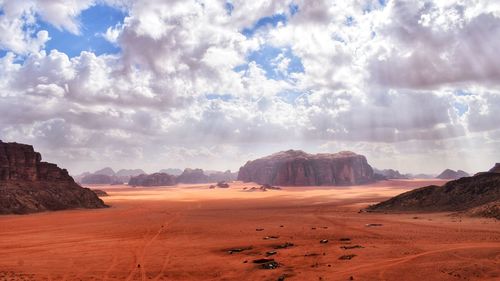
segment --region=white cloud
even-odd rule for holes
[[[377,1],[292,1],[300,7],[293,16],[290,11],[291,1],[230,1],[234,8],[229,14],[223,1],[104,1],[126,11],[124,23],[109,28],[102,36],[122,49],[118,55],[99,55],[86,51],[72,58],[59,51],[46,52],[43,48],[50,36],[45,30],[35,32],[37,16],[62,30],[75,34],[83,27],[78,18],[82,11],[102,1],[0,1],[0,48],[11,51],[0,60],[0,139],[33,143],[56,161],[79,171],[90,165],[143,165],[151,171],[180,163],[184,166],[222,167],[226,162],[233,169],[247,160],[278,149],[301,148],[314,152],[349,149],[368,154],[382,168],[399,167],[407,171],[421,171],[427,157],[441,157],[431,169],[440,169],[458,159],[450,153],[455,150],[472,159],[467,165],[472,168],[483,160],[489,165],[498,154],[495,149],[499,139],[498,126],[500,66],[496,52],[500,44],[500,6],[479,1],[445,2],[389,1],[385,8]],[[265,65],[248,61],[249,54],[270,47],[288,50],[299,59],[304,69],[304,73],[288,73],[293,58],[283,52],[269,59],[268,64],[286,79],[270,79]],[[278,14],[286,15],[288,23],[260,29],[250,38],[240,32],[255,25],[259,19]],[[478,149],[482,141],[488,144]]]

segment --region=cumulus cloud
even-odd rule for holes
[[[0,49],[7,51],[0,59],[0,138],[9,141],[20,141],[35,144],[53,160],[78,171],[95,169],[97,165],[114,165],[121,169],[125,163],[152,171],[171,165],[236,168],[247,160],[281,149],[300,148],[314,152],[347,149],[362,152],[376,159],[384,158],[394,161],[377,162],[382,166],[421,171],[427,157],[438,155],[442,159],[431,169],[440,169],[458,159],[450,153],[439,153],[440,149],[458,152],[472,159],[467,166],[472,168],[483,160],[489,166],[499,154],[494,152],[499,139],[498,126],[500,67],[496,51],[500,46],[500,5],[478,1],[389,1],[385,4],[375,0],[343,1],[214,1],[132,1],[122,0],[82,1],[58,0],[0,1]],[[80,19],[81,12],[95,5],[111,5],[126,12],[123,21],[107,27],[101,36],[121,49],[118,53],[98,55],[88,49],[71,58],[62,50],[45,50],[52,35],[38,27],[42,21],[70,34],[78,35],[85,25]],[[479,149],[474,146],[483,142],[489,144]],[[302,66],[290,71],[293,64]]]

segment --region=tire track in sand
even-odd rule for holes
[[[142,280],[143,281],[147,280],[145,262],[144,263],[145,258],[148,253],[148,249],[150,245],[154,243],[163,231],[165,231],[168,227],[170,225],[180,217],[180,213],[173,213],[171,218],[167,220],[163,223],[152,237],[144,243],[144,245],[140,251],[139,249],[136,253],[137,258],[136,258],[131,270],[129,274],[125,280],[129,281],[133,279],[138,269]],[[149,230],[144,237],[146,238],[149,233]],[[164,268],[162,268],[161,275],[163,272]],[[140,267],[137,266],[140,265]]]

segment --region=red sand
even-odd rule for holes
[[[360,208],[413,188],[430,184],[432,181],[386,181],[372,185],[352,187],[313,188],[309,187],[262,192],[243,192],[241,188],[257,185],[236,183],[228,189],[208,189],[208,185],[203,185],[156,188],[133,188],[125,186],[98,186],[112,196],[103,198],[112,207],[108,209],[62,211],[20,216],[0,216],[0,280],[276,280],[283,275],[288,280],[349,280],[350,276],[357,280],[500,280],[500,223],[490,219],[464,218],[440,214],[381,214],[357,213]],[[292,242],[296,246],[279,250],[271,257],[280,263],[280,267],[273,270],[260,269],[252,260],[265,257],[265,252],[284,242]],[[251,250],[230,254],[227,249],[250,246]],[[351,260],[338,260],[341,255],[356,254]],[[341,249],[342,245],[360,245],[365,248]],[[275,240],[264,240],[263,236],[280,236]],[[339,238],[351,238],[350,243],[340,242]],[[371,223],[383,224],[377,227],[366,227]],[[330,243],[320,244],[321,239],[328,239]]]

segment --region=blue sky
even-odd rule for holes
[[[46,45],[46,50],[56,49],[67,54],[70,57],[78,56],[81,51],[93,51],[96,55],[105,54],[112,54],[120,51],[119,47],[109,42],[102,36],[108,28],[122,23],[127,14],[120,10],[104,5],[96,5],[82,12],[79,18],[81,25],[80,30],[81,34],[77,35],[71,33],[65,30],[60,30],[49,24],[40,20],[38,22],[38,30],[47,30],[51,38]]]

